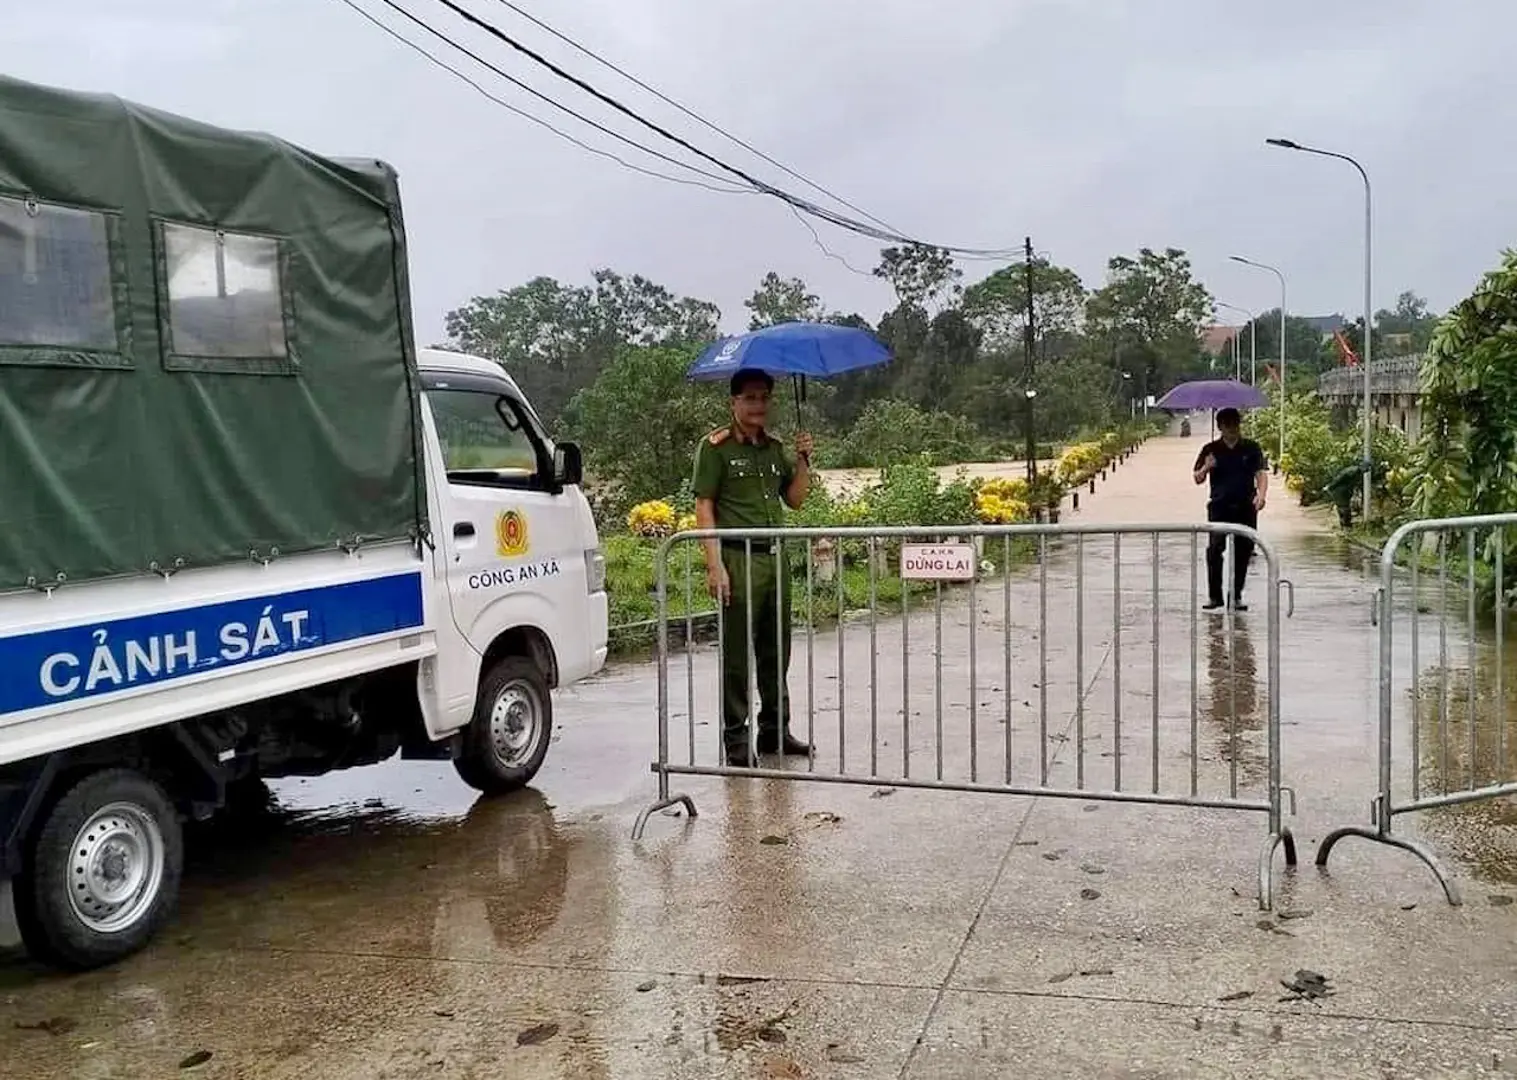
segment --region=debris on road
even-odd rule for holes
[[[657,984],[655,980],[650,979],[637,985],[636,992],[643,993],[649,992],[656,988]]]
[[[1500,894],[1492,894],[1488,896],[1488,901],[1491,906],[1508,906],[1514,903],[1512,896]]]
[[[541,1044],[555,1037],[560,1032],[560,1024],[549,1022],[534,1026],[519,1032],[516,1038],[516,1046],[532,1046]]]
[[[1100,899],[1101,893],[1095,889],[1089,887],[1081,889],[1080,894],[1081,898],[1087,900]]]
[[[719,974],[715,978],[716,985],[724,987],[733,986],[749,985],[769,981],[765,978]]]
[[[799,1007],[799,999],[794,999],[780,1012],[772,1015],[751,1019],[726,1011],[719,1015],[715,1028],[718,1046],[725,1051],[729,1052],[760,1043],[777,1044],[785,1043],[789,1038],[783,1027],[796,1013]]]
[[[1110,976],[1114,974],[1114,970],[1110,968],[1091,968],[1065,972],[1049,978],[1048,983],[1053,985],[1060,984],[1076,977],[1091,977]]]
[[[1282,980],[1280,984],[1289,991],[1289,995],[1279,998],[1280,1002],[1303,1001],[1317,1001],[1334,995],[1334,991],[1329,985],[1329,980],[1326,976],[1308,969],[1298,969],[1293,979],[1288,981]]]
[[[763,1059],[762,1066],[766,1080],[801,1080],[805,1075],[799,1064],[789,1058],[771,1054]]]
[[[187,1070],[199,1067],[212,1059],[213,1054],[210,1050],[201,1049],[194,1052],[185,1057],[179,1064],[180,1070]]]
[[[897,789],[893,787],[875,789],[871,794],[870,798],[883,798],[888,797],[896,793]]]
[[[14,1026],[18,1030],[41,1031],[56,1036],[68,1034],[77,1028],[77,1022],[67,1017],[58,1016],[46,1019],[33,1023],[16,1022]]]
[[[1220,1002],[1231,1002],[1244,1000],[1253,996],[1255,992],[1251,990],[1242,990],[1221,996],[1217,1000]]]
[[[788,845],[790,841],[788,837],[776,834],[769,834],[764,836],[760,839],[759,843],[763,845],[775,846]]]

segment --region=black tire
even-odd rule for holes
[[[494,662],[481,677],[473,718],[464,730],[460,755],[454,761],[457,772],[466,783],[484,793],[494,795],[518,790],[530,782],[543,764],[551,741],[553,719],[551,694],[545,675],[529,658],[509,655]]]
[[[85,970],[108,965],[141,949],[171,916],[177,901],[183,865],[182,831],[178,813],[158,784],[130,769],[98,771],[78,781],[50,806],[25,854],[23,870],[12,883],[17,925],[32,957],[58,967]],[[99,875],[125,876],[128,883],[140,873],[142,879],[118,904],[112,901],[111,882],[101,882]]]

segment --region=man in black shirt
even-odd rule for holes
[[[1223,408],[1215,417],[1222,437],[1203,446],[1196,460],[1192,477],[1198,486],[1210,478],[1210,495],[1207,511],[1208,521],[1234,523],[1257,528],[1258,514],[1265,506],[1268,484],[1268,470],[1264,453],[1258,442],[1240,436],[1241,416],[1236,408]],[[1207,546],[1208,598],[1204,610],[1215,610],[1224,606],[1223,567],[1227,535],[1213,532]],[[1247,610],[1242,601],[1243,587],[1254,546],[1251,540],[1234,537],[1234,568],[1231,600],[1235,610]]]

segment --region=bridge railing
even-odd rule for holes
[[[1393,394],[1417,395],[1420,391],[1420,375],[1422,355],[1416,354],[1371,361],[1370,366],[1371,395]],[[1363,393],[1363,372],[1359,367],[1337,369],[1319,376],[1318,395],[1323,398],[1349,400],[1359,400]]]

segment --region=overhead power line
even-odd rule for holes
[[[517,87],[563,113],[631,147],[674,166],[704,177],[723,187],[715,188],[726,193],[748,193],[743,189],[732,184],[726,178],[646,146],[615,130],[574,110],[493,64],[465,46],[460,44],[393,0],[381,0],[386,6],[412,23]],[[363,13],[352,0],[341,0],[345,4]],[[505,106],[520,114],[520,110],[508,105]]]
[[[604,57],[510,0],[496,0],[502,5],[569,46],[573,49],[620,76],[715,133],[730,141],[811,188],[887,230],[899,233],[899,229],[778,160],[658,89],[616,63]]]
[[[639,113],[510,36],[499,28],[450,0],[436,0],[459,17],[510,47],[602,103],[715,167],[742,180],[755,190],[781,200],[800,210],[838,226],[884,242],[933,247],[953,254],[997,258],[1011,258],[1012,249],[986,249],[927,243],[892,230],[883,230],[832,211],[761,180],[703,150]],[[406,12],[408,17],[426,26],[424,22]],[[392,0],[384,1],[402,11]]]
[[[497,105],[588,152],[607,158],[633,171],[658,179],[727,194],[754,194],[749,190],[714,177],[717,183],[708,183],[647,168],[629,161],[610,151],[590,145],[549,122],[505,100],[487,89],[470,76],[418,43],[410,39],[363,8],[353,0],[339,0],[345,5],[393,39],[454,76]],[[654,152],[634,143],[640,149],[648,153]]]

